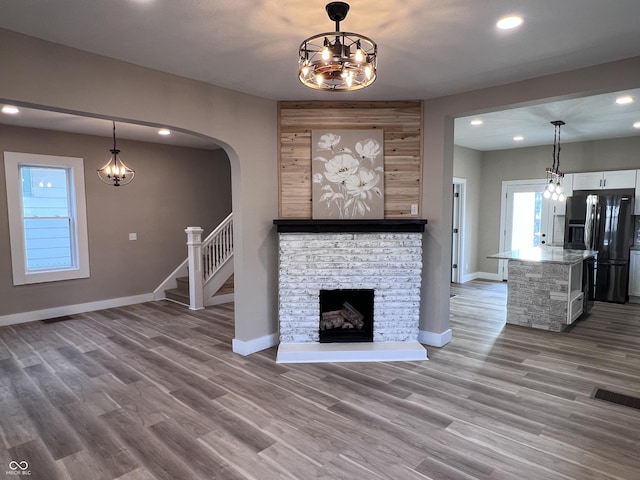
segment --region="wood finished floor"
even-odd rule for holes
[[[505,284],[476,281],[452,287],[451,314],[453,341],[443,349],[429,348],[429,362],[276,365],[275,348],[243,358],[229,350],[233,333],[233,303],[194,312],[165,301],[71,316],[71,320],[47,324],[40,322],[0,328],[0,478],[27,478],[8,475],[10,462],[28,462],[32,479],[144,480],[159,479],[372,479],[416,480],[421,479],[640,479],[640,411],[589,398],[596,386],[640,397],[640,306],[597,304],[591,316],[565,333],[552,333],[505,325]]]

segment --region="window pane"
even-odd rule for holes
[[[541,219],[542,197],[541,192],[516,192],[513,196],[512,244],[511,249],[516,250],[539,246],[541,238]]]
[[[33,270],[63,268],[67,268],[73,266],[71,251],[71,238],[70,223],[69,219],[64,218],[58,219],[25,219],[25,235],[27,262],[27,270]]]
[[[57,269],[74,267],[73,250],[68,183],[67,168],[20,166],[22,185],[22,198],[26,254],[26,271]]]
[[[22,285],[90,277],[83,158],[4,151],[5,184],[7,195],[7,203],[13,284]]]

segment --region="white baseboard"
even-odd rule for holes
[[[246,341],[239,340],[234,338],[232,341],[232,351],[241,355],[246,356],[274,346],[279,343],[279,333],[274,333],[272,334],[263,336],[252,340]]]
[[[124,306],[145,302],[154,301],[154,293],[148,293],[134,296],[124,297],[72,305],[64,306],[0,316],[0,326],[3,326],[42,320],[92,311]]]
[[[462,280],[462,284],[472,280],[479,279],[497,281],[503,281],[500,275],[496,273],[482,272],[474,272],[470,274],[463,275]]]
[[[472,272],[474,273],[466,274],[462,275],[461,282],[462,283],[466,283],[466,282],[474,280],[478,278],[478,272]]]
[[[453,330],[449,329],[444,332],[440,333],[431,332],[419,330],[418,340],[421,344],[425,344],[431,346],[437,347],[441,347],[451,342],[452,338],[452,331]]]
[[[332,362],[362,362],[385,361],[421,361],[428,360],[427,351],[418,341],[410,341],[406,342],[371,342],[349,343],[283,343],[279,345],[276,363],[309,363]]]

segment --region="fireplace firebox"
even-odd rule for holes
[[[337,289],[333,290],[320,290],[319,297],[320,304],[319,343],[354,342],[373,342],[374,296],[374,289]]]

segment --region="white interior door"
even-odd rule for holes
[[[504,182],[503,189],[505,193],[503,197],[503,216],[502,220],[503,234],[500,250],[505,251],[519,250],[546,245],[551,237],[551,221],[549,207],[549,200],[544,198],[543,193],[547,183],[543,181],[537,182],[532,183]],[[507,261],[501,261],[499,269],[503,279],[507,280]]]

